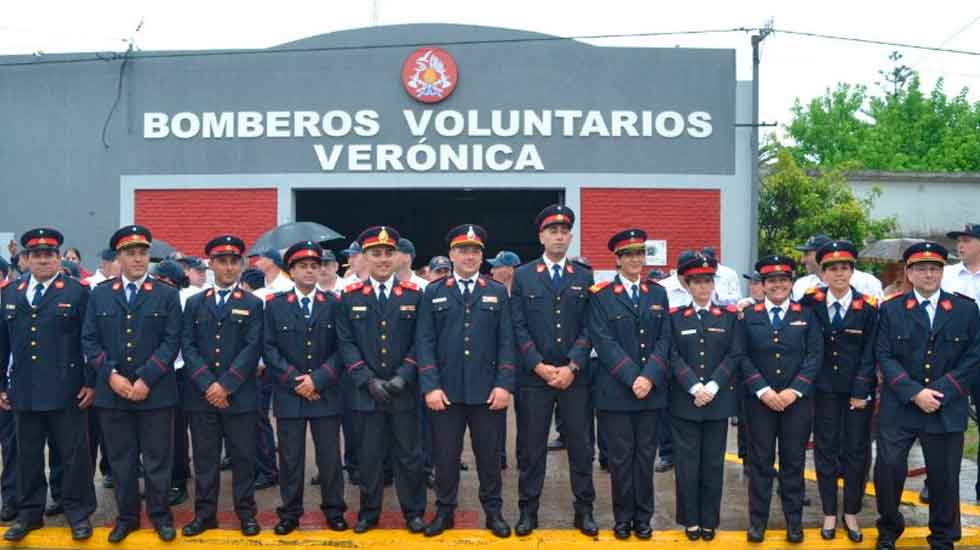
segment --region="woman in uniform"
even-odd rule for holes
[[[680,258],[677,270],[678,276],[692,297],[691,305],[671,309],[672,347],[670,364],[674,378],[669,390],[673,438],[676,454],[676,521],[685,528],[689,540],[713,540],[719,523],[728,421],[738,411],[735,387],[739,366],[744,354],[742,348],[743,340],[735,306],[721,307],[711,303],[718,261],[698,253]]]
[[[848,538],[855,543],[864,540],[856,518],[862,505],[870,457],[870,425],[872,414],[871,400],[875,390],[876,380],[873,352],[877,314],[874,298],[859,293],[850,283],[858,253],[855,245],[846,241],[831,241],[818,248],[815,258],[820,267],[820,275],[824,284],[808,290],[801,301],[804,306],[812,309],[823,333],[824,349],[822,365],[817,377],[814,399],[814,416],[815,464],[824,517],[821,535],[825,540],[835,539],[837,523],[838,471],[844,471],[844,520]]]
[[[755,267],[762,278],[765,300],[743,310],[743,322],[746,356],[741,363],[748,393],[745,404],[749,435],[749,501],[750,523],[747,535],[748,542],[758,543],[764,540],[769,516],[777,446],[779,451],[779,478],[780,494],[787,527],[787,542],[798,543],[803,542],[802,515],[804,484],[805,449],[809,438],[813,412],[811,400],[813,382],[820,368],[823,351],[823,337],[813,311],[790,299],[795,262],[786,256],[768,256],[759,260]]]
[[[657,415],[666,413],[669,372],[670,329],[666,291],[657,284],[643,279],[646,233],[639,229],[628,229],[615,234],[607,245],[615,255],[618,271],[613,281],[593,285],[587,326],[600,364],[593,387],[595,407],[598,411],[599,430],[606,436],[609,468],[611,472],[615,538],[628,539],[632,531],[639,539],[648,539],[653,535],[650,523],[654,510],[653,471],[657,437]]]

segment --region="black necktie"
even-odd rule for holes
[[[639,300],[638,285],[634,283],[631,288],[631,298],[634,306],[638,306]]]
[[[43,295],[44,286],[41,282],[36,284],[31,304],[34,307],[38,306],[41,299]]]
[[[464,302],[468,303],[471,295],[470,286],[472,284],[472,280],[465,279],[460,282],[464,285],[463,298]]]
[[[562,276],[561,269],[561,265],[555,264],[552,268],[552,275],[551,282],[553,289],[557,292],[561,285]]]
[[[832,321],[832,328],[839,329],[843,323],[842,306],[840,302],[836,302],[833,304],[835,311]]]
[[[780,314],[782,309],[778,306],[771,308],[772,316],[772,325],[774,329],[780,329],[782,325],[782,320]]]
[[[698,319],[703,321],[703,315],[702,315],[704,310],[702,309],[697,309],[696,312]]]
[[[219,290],[218,293],[219,298],[217,304],[218,311],[222,311],[226,303],[227,297],[231,290]]]
[[[387,303],[388,299],[386,293],[385,283],[380,283],[378,289],[378,300],[380,305],[383,310]]]
[[[302,308],[305,317],[308,321],[311,317],[311,300],[307,297],[303,297],[301,300]]]
[[[928,323],[931,329],[933,323],[933,319],[930,314],[931,310],[930,311],[931,302],[928,300],[923,300],[920,304],[923,311],[926,316]]]
[[[129,283],[126,285],[127,291],[127,304],[132,305],[135,298],[137,291],[137,286],[133,283]]]

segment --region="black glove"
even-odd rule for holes
[[[401,376],[396,376],[384,383],[384,388],[388,394],[393,395],[397,395],[402,393],[406,386],[406,381]]]
[[[386,403],[390,400],[390,396],[385,387],[385,383],[381,380],[377,378],[373,378],[368,382],[367,387],[369,393],[374,400],[379,403]]]

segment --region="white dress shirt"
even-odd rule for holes
[[[781,304],[776,304],[770,301],[768,297],[767,297],[764,302],[767,314],[771,322],[773,321],[773,308],[780,307],[780,319],[784,322],[789,309],[791,301],[787,300]],[[771,386],[766,386],[756,392],[757,397],[760,398],[767,392],[771,390]],[[792,391],[796,394],[798,398],[802,398],[802,393],[794,389]]]
[[[35,298],[36,286],[40,283],[32,274],[29,281],[27,297],[29,303],[33,303]],[[42,285],[41,297],[44,295],[57,276],[57,274],[46,281],[40,284]]]
[[[380,299],[380,291],[381,293],[380,285],[384,284],[384,290],[386,298],[390,297],[392,290],[394,282],[394,277],[392,274],[387,280],[383,281],[379,281],[371,277],[369,278],[376,298]]]
[[[935,317],[940,293],[938,290],[931,295],[928,299],[921,295],[917,289],[913,291],[920,308],[923,301],[928,301],[929,305],[926,310],[927,311],[931,327]]]
[[[841,307],[841,318],[845,316],[847,311],[850,306],[853,299],[853,293],[850,287],[842,298],[837,299],[829,289],[826,289],[828,315],[832,321],[836,313],[834,306],[835,303],[840,303]]]
[[[463,285],[464,281],[470,281],[469,287],[468,289],[471,293],[475,291],[475,288],[477,284],[477,279],[479,278],[479,274],[475,274],[469,277],[464,277],[460,275],[454,271],[453,276],[458,284],[460,294],[462,294],[466,288],[466,285]]]
[[[957,264],[945,266],[942,281],[942,289],[950,293],[959,293],[970,297],[977,301],[978,308],[980,305],[980,270],[974,273],[967,268],[963,262]]]

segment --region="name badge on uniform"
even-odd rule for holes
[[[862,335],[864,330],[860,329],[844,329],[844,332],[850,334]]]
[[[16,305],[14,304],[6,304],[6,309],[9,310],[14,310],[16,309]]]
[[[246,309],[232,309],[231,311],[232,315],[246,316],[250,316],[250,311]]]
[[[662,305],[658,304],[654,304],[650,306],[650,310],[655,311],[660,311],[664,309]]]
[[[497,297],[495,296],[483,296],[482,298],[482,302],[485,303],[497,303],[498,301]]]
[[[572,285],[574,286],[570,286],[570,289],[574,291],[580,291],[584,288],[580,286],[576,286]]]
[[[806,321],[798,320],[800,321],[795,321],[789,322],[790,326],[807,326],[807,322]]]
[[[367,306],[352,306],[351,310],[360,312],[367,311]]]
[[[435,304],[438,303],[446,302],[447,301],[447,297],[441,297],[437,298],[433,298],[431,303]]]
[[[726,329],[722,328],[712,327],[707,328],[708,333],[709,332],[718,333],[722,333],[726,332]]]
[[[59,303],[56,305],[60,308],[69,308],[73,305],[69,303]]]
[[[415,311],[417,306],[413,305],[401,305],[399,309],[401,310],[399,311]]]
[[[692,335],[697,333],[697,329],[685,329],[687,330],[682,330],[680,334],[685,336],[688,335]]]

